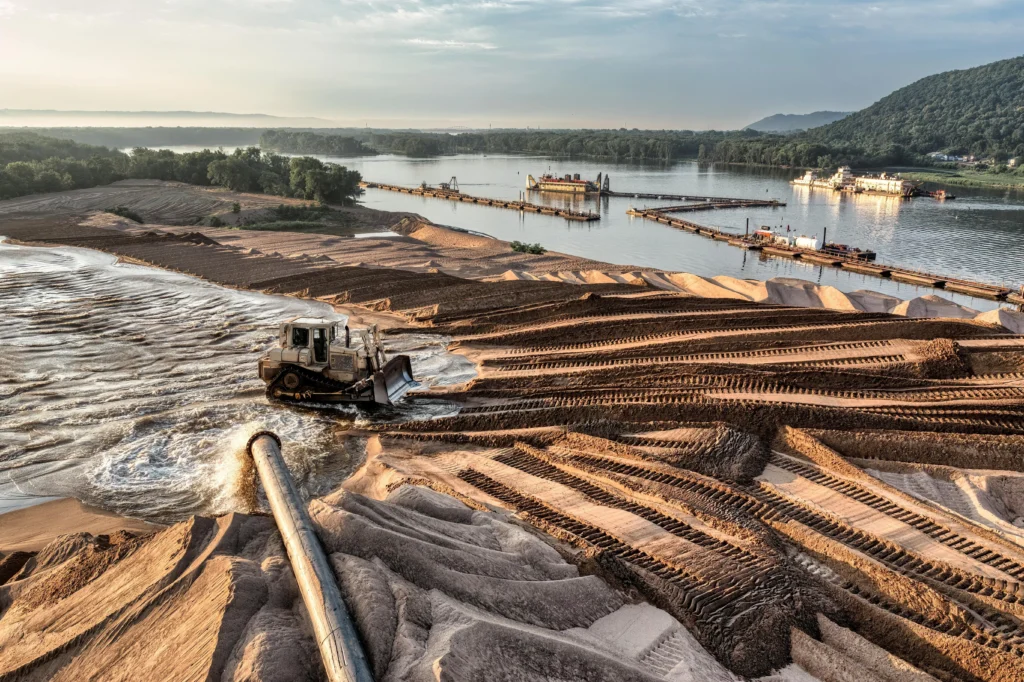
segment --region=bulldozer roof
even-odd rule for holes
[[[316,318],[312,317],[296,317],[287,321],[286,324],[304,326],[314,326],[323,325],[330,326],[343,321],[339,319]]]

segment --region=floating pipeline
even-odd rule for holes
[[[715,199],[706,197],[702,203],[651,209],[628,209],[627,215],[643,218],[714,239],[727,242],[733,246],[749,250],[759,250],[768,255],[810,262],[903,282],[947,290],[976,297],[1024,305],[1024,291],[1018,292],[1009,287],[989,284],[895,266],[867,263],[862,259],[780,244],[763,244],[746,236],[726,231],[667,215],[671,212],[693,212],[737,207],[786,205],[780,202],[730,199]]]
[[[412,195],[436,198],[508,209],[528,213],[534,213],[564,218],[568,220],[585,221],[595,221],[600,219],[600,214],[587,211],[578,211],[535,204],[523,201],[498,199],[468,195],[456,190],[426,187],[417,187],[413,188],[372,182],[361,182],[359,187],[398,192]]]

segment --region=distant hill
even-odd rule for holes
[[[874,104],[839,121],[804,134],[808,139],[831,145],[854,145],[870,151],[896,157],[905,152],[918,155],[941,151],[985,157],[992,155],[1024,155],[1024,56],[973,68],[946,72],[924,78],[889,95]]]
[[[178,126],[201,127],[226,126],[237,127],[314,127],[321,128],[338,126],[334,121],[312,117],[285,117],[254,113],[241,114],[220,112],[170,111],[80,111],[0,109],[0,126],[21,127],[93,127]]]
[[[851,112],[820,111],[807,114],[778,114],[764,118],[744,128],[761,132],[785,133],[802,131],[829,124],[849,116]]]

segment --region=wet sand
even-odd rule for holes
[[[451,340],[450,349],[477,363],[477,379],[412,397],[414,405],[443,398],[462,405],[452,416],[373,423],[350,435],[364,443],[363,464],[341,489],[310,504],[380,679],[711,679],[862,680],[865,667],[883,680],[1018,680],[1024,673],[1024,554],[1017,539],[973,518],[962,497],[952,506],[881,472],[913,473],[937,465],[969,470],[1012,468],[1024,433],[1024,343],[1005,328],[954,313],[931,319],[892,315],[876,300],[848,306],[830,293],[792,284],[801,298],[784,305],[757,298],[764,283],[713,282],[735,295],[695,293],[704,283],[682,280],[689,292],[655,284],[673,272],[622,280],[613,276],[508,277],[485,274],[510,255],[496,244],[433,226],[417,242],[324,244],[334,255],[313,252],[318,237],[258,234],[266,250],[195,231],[34,219],[5,223],[3,231],[22,242],[89,247],[232,287],[318,300],[338,307],[392,316],[391,336],[435,334]],[[24,574],[1,588],[0,642],[21,640],[17,653],[0,655],[0,671],[22,671],[26,678],[89,673],[111,656],[134,662],[125,637],[105,639],[103,624],[69,648],[52,623],[78,615],[110,576],[145,574],[129,561],[136,551],[173,558],[172,546],[209,547],[186,561],[209,580],[191,582],[209,607],[187,614],[171,601],[162,626],[210,633],[181,664],[224,679],[282,679],[273,670],[316,677],[317,672],[277,657],[306,645],[272,530],[250,516],[186,521],[163,533],[191,533],[196,524],[208,526],[202,542],[179,537],[168,545],[130,539],[75,549],[52,547],[50,553],[92,566],[70,596],[36,587],[43,575]],[[1020,493],[1005,474],[987,483],[1002,502],[982,510],[1012,524]],[[402,248],[432,249],[436,264],[389,263]],[[623,640],[626,622],[644,622],[636,642]],[[41,603],[52,612],[40,621],[20,616]],[[124,628],[150,628],[142,608]],[[239,595],[233,606],[218,600],[221,588]],[[622,608],[646,602],[643,619]],[[570,272],[615,272],[604,264]],[[108,602],[145,604],[120,593]]]
[[[92,535],[110,535],[123,531],[140,534],[147,534],[160,530],[163,526],[121,516],[82,503],[74,499],[60,499],[39,504],[0,515],[3,530],[0,534],[0,554],[9,554],[13,552],[37,552],[61,536],[74,533],[88,533]]]

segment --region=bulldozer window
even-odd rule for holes
[[[309,343],[309,329],[296,327],[292,329],[292,346],[297,347],[308,347]]]
[[[314,328],[313,334],[314,361],[317,363],[326,363],[328,354],[327,350],[328,346],[328,342],[327,329],[323,328]]]

